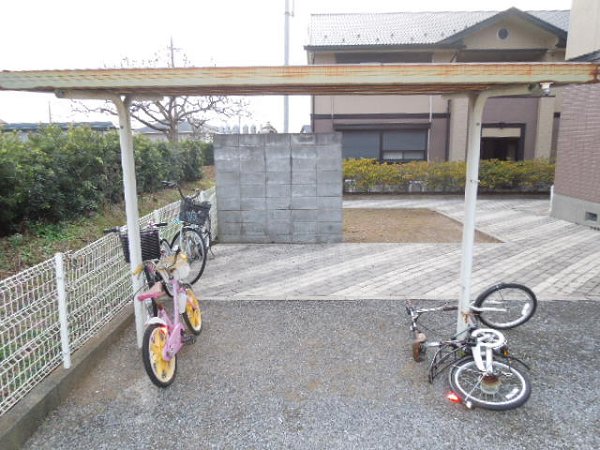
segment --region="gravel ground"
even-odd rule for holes
[[[162,390],[153,386],[145,374],[132,328],[116,338],[112,350],[43,424],[25,446],[30,449],[273,448],[297,448],[360,449],[374,448],[477,449],[600,449],[600,390],[594,383],[600,367],[600,333],[596,318],[600,317],[600,303],[552,301],[541,304],[535,317],[527,324],[508,334],[515,354],[522,355],[532,367],[533,393],[527,405],[509,412],[471,410],[445,401],[446,375],[439,378],[432,387],[426,380],[426,363],[413,363],[409,352],[408,321],[401,301],[284,301],[222,302],[204,302],[205,329],[196,344],[185,348],[179,359],[178,378],[170,388]],[[453,328],[454,315],[438,318]],[[423,323],[437,329],[441,325],[431,320]]]

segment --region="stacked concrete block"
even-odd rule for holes
[[[342,241],[342,174],[341,139],[339,134],[264,134],[260,135],[229,135],[217,136],[215,140],[215,156],[219,226],[219,235],[222,242],[274,243],[305,243],[338,242]]]

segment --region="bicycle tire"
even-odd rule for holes
[[[167,280],[163,279],[162,275],[157,271],[156,274],[157,281],[163,282],[163,287],[168,296],[172,298],[173,296],[173,291],[172,284]],[[172,255],[172,248],[170,243],[165,239],[161,239],[160,241],[161,257],[168,256]]]
[[[208,215],[203,228],[203,232],[205,245],[208,254],[208,251],[210,251],[212,255],[212,244],[213,244],[211,228],[211,220],[210,215]]]
[[[186,293],[186,306],[182,314],[184,321],[190,332],[197,336],[202,332],[202,315],[199,301],[192,289],[191,285],[186,285],[184,286]]]
[[[177,355],[175,355],[168,361],[164,360],[162,353],[165,346],[168,340],[168,333],[167,328],[159,324],[150,324],[145,331],[142,346],[142,357],[146,372],[152,382],[157,386],[163,388],[167,387],[172,384],[176,376],[177,368]]]
[[[164,239],[160,239],[160,245],[161,255],[164,256],[168,256],[172,253],[172,249],[171,244],[167,241],[169,240],[162,238]]]
[[[486,382],[485,378],[479,370],[472,356],[467,356],[454,364],[449,374],[449,382],[452,390],[465,404],[498,411],[514,409],[523,405],[529,399],[531,392],[531,383],[528,376],[514,367],[494,359],[492,365],[497,374]]]
[[[152,273],[148,267],[148,263],[144,263],[144,274],[148,287],[148,288],[152,288],[156,282],[162,281],[162,279],[158,273]],[[147,310],[150,317],[156,317],[158,314],[158,307],[157,302],[152,298],[150,304]]]
[[[534,314],[537,308],[537,299],[532,290],[525,286],[517,283],[501,283],[491,287],[478,296],[474,303],[475,307],[483,307],[487,306],[492,307],[504,306],[507,311],[483,311],[478,313],[479,320],[488,327],[498,329],[510,329],[526,323]]]
[[[182,232],[182,247],[181,249],[189,259],[190,268],[190,272],[186,278],[180,281],[185,284],[194,284],[200,277],[203,274],[206,263],[207,253],[203,238],[199,232],[196,229],[185,227],[176,233],[171,243],[171,248],[175,248],[175,246],[179,244],[180,239],[180,235]]]

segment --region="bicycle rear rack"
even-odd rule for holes
[[[441,373],[450,367],[467,354],[467,344],[458,347],[454,344],[447,343],[443,343],[435,353],[431,361],[428,372],[428,379],[430,383],[433,383],[434,379]]]

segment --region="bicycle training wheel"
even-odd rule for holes
[[[207,254],[203,239],[197,230],[190,228],[184,228],[175,235],[171,243],[171,247],[173,248],[180,243],[180,233],[182,233],[181,244],[181,250],[185,253],[189,260],[190,268],[190,273],[185,279],[180,280],[182,283],[193,284],[200,278],[204,270],[206,263]]]
[[[523,285],[514,283],[503,283],[491,287],[478,296],[473,306],[485,308],[487,307],[497,309],[499,311],[482,311],[478,313],[482,323],[491,328],[500,329],[510,329],[525,323],[533,316],[537,307],[537,299],[534,293],[527,287]]]
[[[507,410],[516,408],[524,404],[531,395],[531,383],[527,375],[514,367],[496,360],[492,361],[493,375],[485,375],[478,369],[472,355],[458,361],[452,368],[449,375],[449,381],[451,388],[465,403],[470,402],[472,406],[477,406],[485,409],[496,410]]]
[[[184,321],[191,332],[195,335],[199,335],[202,329],[202,315],[200,307],[200,303],[198,299],[192,289],[191,285],[186,285],[185,288],[187,298],[186,303],[185,309],[182,314]]]
[[[177,368],[177,356],[175,355],[168,361],[163,358],[163,352],[168,340],[168,332],[166,327],[158,324],[151,324],[146,329],[143,340],[142,351],[142,357],[145,369],[150,379],[156,386],[164,388],[170,385],[175,379]]]

